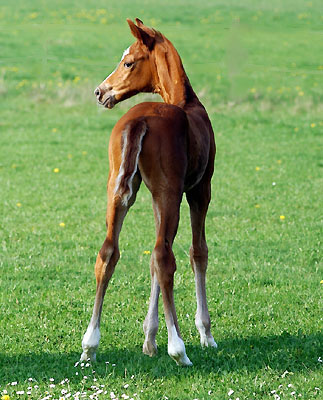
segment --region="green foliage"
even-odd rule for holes
[[[323,386],[322,369],[323,347],[322,324],[321,202],[322,182],[322,22],[320,1],[281,1],[265,2],[168,0],[161,2],[120,0],[115,2],[77,0],[33,1],[18,0],[13,3],[0,0],[0,100],[1,104],[0,191],[1,195],[0,264],[0,393],[14,398],[68,398],[68,394],[86,393],[86,398],[110,398],[113,391],[117,398],[156,399],[259,399],[322,398]],[[201,350],[194,322],[195,304],[194,285],[188,255],[191,237],[187,204],[183,202],[180,225],[174,248],[178,266],[175,285],[175,297],[181,330],[193,368],[179,369],[167,355],[167,334],[161,310],[157,357],[151,359],[141,353],[143,339],[142,324],[148,305],[150,280],[148,251],[154,247],[154,228],[149,191],[142,185],[136,203],[127,216],[120,239],[121,257],[105,300],[102,327],[102,338],[96,365],[75,366],[81,351],[81,339],[90,317],[95,291],[93,268],[96,256],[105,236],[106,181],[108,172],[107,146],[110,130],[124,112],[137,102],[156,97],[140,95],[119,105],[111,112],[96,107],[93,90],[114,68],[124,50],[133,41],[125,17],[139,17],[147,24],[161,30],[177,47],[194,88],[206,106],[213,124],[218,149],[213,184],[213,197],[207,220],[207,233],[209,248],[208,297],[214,335],[219,350]]]

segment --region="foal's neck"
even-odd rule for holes
[[[155,92],[159,93],[166,103],[176,105],[184,109],[191,106],[202,106],[190,83],[183,66],[180,57],[171,42],[164,38],[162,49],[157,49],[155,55],[156,77]]]
[[[168,93],[161,93],[162,96],[165,102],[171,104],[178,106],[184,109],[190,106],[201,105],[201,104],[196,94],[193,89],[187,76],[183,68],[183,74],[180,80],[174,82],[173,81]]]

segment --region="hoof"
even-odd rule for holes
[[[193,365],[189,358],[187,357],[184,343],[182,339],[177,336],[177,338],[175,338],[171,341],[168,344],[168,353],[171,358],[175,361],[177,365],[182,366],[191,366]]]
[[[81,354],[80,361],[88,361],[95,362],[96,360],[96,354],[95,350],[97,349],[84,349],[83,353]]]
[[[170,354],[169,352],[170,357],[175,361],[178,366],[188,367],[193,365],[192,363],[185,353],[176,353]]]
[[[145,341],[143,345],[143,353],[151,357],[152,357],[157,354],[157,347],[156,343],[151,342],[149,341]]]
[[[216,348],[218,347],[216,342],[215,341],[212,335],[210,337],[206,337],[206,336],[201,337],[201,346],[204,347],[212,347]]]

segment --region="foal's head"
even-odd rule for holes
[[[137,41],[124,51],[120,62],[116,69],[96,88],[94,92],[97,98],[98,103],[108,108],[113,108],[115,104],[140,92],[155,92],[155,78],[154,69],[152,66],[152,51],[157,41],[162,41],[163,37],[160,33],[147,27],[138,19],[136,19],[137,26],[129,19],[127,21],[131,31]]]

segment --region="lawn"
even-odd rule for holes
[[[146,1],[28,0],[0,1],[0,395],[2,399],[61,399],[74,398],[170,400],[239,399],[323,399],[323,393],[322,208],[322,139],[323,123],[322,6],[320,1],[291,1],[185,0]],[[180,368],[167,356],[167,334],[161,306],[157,357],[150,358],[142,354],[143,335],[142,325],[148,306],[150,287],[149,260],[154,244],[154,226],[150,194],[143,184],[126,219],[120,238],[121,257],[105,298],[101,330],[102,338],[95,364],[76,364],[81,353],[81,340],[90,318],[95,294],[94,262],[105,236],[106,183],[108,172],[108,141],[112,126],[131,106],[143,100],[161,98],[141,94],[107,111],[96,106],[93,90],[115,67],[123,52],[133,41],[126,20],[138,16],[147,24],[163,32],[178,49],[193,87],[206,107],[213,124],[217,145],[211,202],[206,225],[209,250],[207,291],[214,336],[219,349],[201,349],[194,323],[195,305],[194,282],[188,255],[191,238],[187,203],[183,202],[179,229],[174,245],[178,268],[175,277],[175,298],[181,330],[193,368]]]

